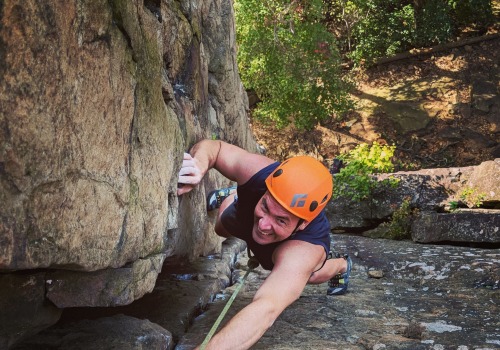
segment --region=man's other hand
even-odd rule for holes
[[[181,195],[190,191],[197,185],[199,184],[202,178],[202,175],[197,163],[196,159],[192,157],[189,153],[184,153],[183,161],[182,166],[179,172],[178,185],[177,195]]]

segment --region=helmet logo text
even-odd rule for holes
[[[295,194],[292,199],[292,201],[290,205],[290,207],[304,207],[305,203],[305,199],[307,198],[307,194]]]

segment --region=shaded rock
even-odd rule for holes
[[[166,350],[173,349],[173,342],[170,332],[155,324],[147,320],[142,320],[123,315],[119,315],[111,317],[103,318],[92,320],[85,320],[62,327],[55,328],[43,333],[16,347],[14,349],[18,350],[53,349],[94,349],[98,350],[119,349],[129,350],[151,349]]]
[[[221,253],[204,258],[200,258],[192,262],[187,262],[177,259],[171,259],[166,262],[163,270],[152,293],[147,295],[128,306],[120,307],[112,312],[119,312],[139,318],[146,318],[170,331],[176,341],[186,332],[193,318],[200,314],[210,302],[214,300],[217,294],[232,283],[231,274],[239,253],[245,246],[244,242],[238,239],[232,238],[223,242]]]
[[[408,87],[412,82],[404,82],[394,88],[368,87],[364,88],[364,92],[356,97],[359,98],[357,111],[361,114],[366,114],[370,115],[381,114],[393,121],[392,125],[402,133],[424,129],[432,119],[430,116],[436,113],[428,110],[424,105],[420,105],[418,95],[420,92]],[[433,80],[432,85],[447,86],[451,83],[450,79],[445,78],[440,81]],[[413,94],[409,93],[413,90]]]
[[[495,103],[495,99],[498,99],[497,87],[495,83],[488,81],[474,81],[472,87],[473,103],[473,107],[483,112],[489,112],[492,105]]]
[[[249,108],[252,109],[256,107],[257,103],[261,102],[260,98],[258,96],[255,91],[256,90],[250,89],[252,90],[247,90],[247,94],[249,102]]]
[[[420,242],[424,243],[445,241],[460,242],[500,243],[500,215],[498,211],[488,210],[470,210],[461,210],[451,213],[442,213],[422,212],[417,215],[412,224],[412,239],[416,242]]]
[[[335,230],[364,228],[373,226],[374,219],[378,219],[372,215],[371,207],[370,203],[366,201],[360,202],[356,202],[352,201],[347,198],[339,198],[329,202],[325,208],[325,212],[333,229]]]
[[[472,149],[480,149],[489,148],[494,146],[498,144],[497,140],[491,137],[491,135],[484,135],[476,131],[468,129],[464,129],[463,132],[463,139],[466,143]]]
[[[388,117],[395,121],[396,125],[400,130],[404,134],[414,131],[424,129],[429,123],[431,119],[425,109],[419,106],[414,106],[403,103],[396,102],[392,101],[386,101],[382,108]]]
[[[52,325],[58,321],[63,309],[59,309],[45,299],[45,273],[40,272],[38,273],[12,274],[0,274],[0,318],[0,349],[7,349],[18,341],[27,338]]]
[[[443,139],[452,142],[457,142],[463,140],[463,136],[461,133],[460,129],[457,127],[447,127],[440,135]]]
[[[63,270],[47,273],[47,298],[53,302],[58,308],[89,306],[87,305],[100,306],[111,306],[126,305],[152,291],[154,287],[158,274],[160,273],[165,256],[164,254],[159,254],[145,259],[141,259],[134,261],[131,265],[115,269],[105,269],[100,271],[88,272],[64,271]]]
[[[368,230],[367,230],[363,232],[363,236],[373,238],[386,238],[389,233],[389,226],[385,223],[383,223],[372,229]]]
[[[407,338],[414,339],[422,339],[423,333],[426,329],[424,325],[417,323],[410,322],[403,332],[403,336]]]
[[[492,149],[491,153],[492,155],[492,156],[496,158],[500,158],[500,144],[496,146]],[[500,121],[499,124],[500,126]]]
[[[124,315],[139,319],[147,319],[157,325],[167,329],[171,333],[173,341],[177,342],[187,330],[193,319],[201,313],[217,296],[220,291],[232,284],[232,270],[237,262],[238,255],[245,247],[244,242],[235,238],[231,238],[224,241],[221,253],[190,261],[177,257],[168,258],[165,262],[161,273],[152,292],[126,306],[88,308],[84,307],[66,308],[58,324],[21,343],[18,347],[23,348],[28,345],[38,343],[42,339],[50,339],[54,343],[61,344],[69,331],[78,333],[80,326],[73,326],[73,324],[84,320],[98,320],[104,318],[109,318],[106,322],[108,327],[118,327],[122,324],[113,316]],[[89,329],[85,331],[89,336],[94,333],[96,337],[100,337],[100,333]],[[135,339],[127,338],[131,343],[127,345],[125,338],[122,344],[132,347]]]
[[[494,134],[492,135],[498,137],[498,135],[499,131],[500,133],[500,96],[496,96],[496,100],[491,107],[490,113],[486,114],[485,117],[491,124],[490,127],[490,131]],[[497,158],[499,157],[494,157]]]

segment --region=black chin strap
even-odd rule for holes
[[[295,228],[292,233],[292,236],[296,233],[299,227],[302,223],[304,223],[305,220],[300,218],[299,218],[298,222]]]

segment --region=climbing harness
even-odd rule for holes
[[[233,293],[231,297],[226,304],[224,308],[212,327],[200,347],[200,350],[205,350],[205,348],[219,326],[237,295],[244,284],[250,272],[251,272],[260,265],[258,261],[253,255],[252,257],[250,251],[247,247],[247,251],[249,258],[247,263],[248,269],[237,288]]]

